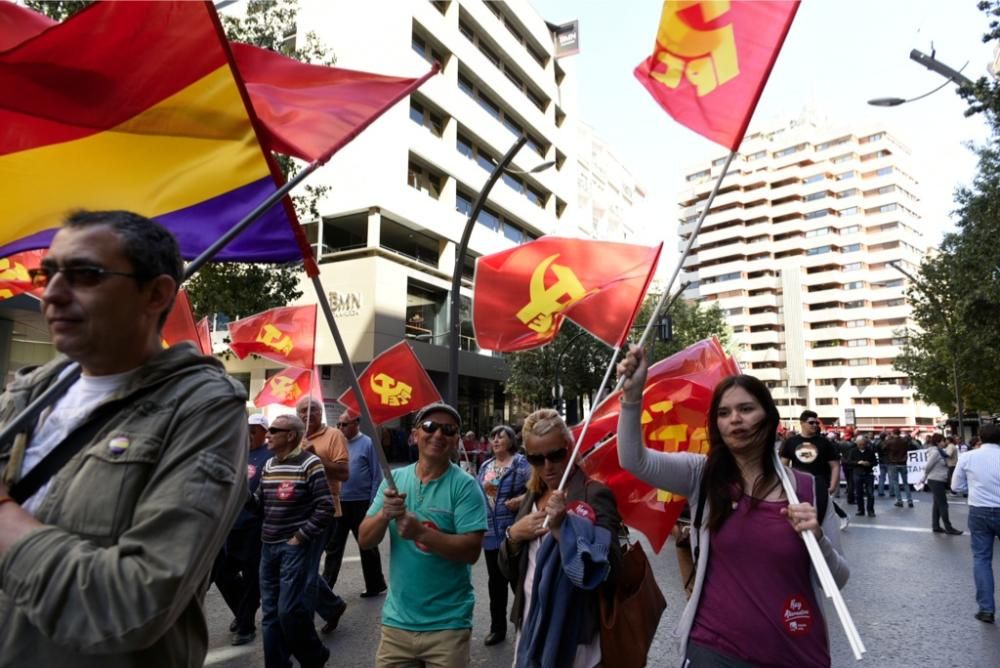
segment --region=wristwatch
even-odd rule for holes
[[[508,526],[505,531],[505,536],[506,540],[513,542],[513,540],[511,534],[511,526]]]

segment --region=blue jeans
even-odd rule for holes
[[[879,463],[879,469],[878,482],[876,486],[876,490],[880,496],[884,496],[886,492],[886,482],[888,471],[888,465],[884,463]]]
[[[346,605],[341,597],[335,594],[325,579],[319,575],[319,565],[330,537],[333,535],[340,518],[333,519],[321,536],[309,545],[309,569],[312,580],[311,585],[314,590],[313,596],[315,613],[319,615],[324,621],[328,621],[339,614],[342,608]]]
[[[908,477],[907,464],[895,465],[889,464],[889,470],[890,490],[895,496],[898,504],[902,502],[902,493],[905,491],[907,503],[912,503],[912,496],[910,487],[908,483]]]
[[[315,606],[315,589],[313,578],[317,576],[311,557],[313,553],[309,546],[293,546],[286,543],[263,543],[260,566],[260,578],[263,638],[266,668],[287,668],[290,664],[289,657],[293,654],[302,666],[322,666],[329,654],[317,634],[312,620]]]
[[[971,535],[971,546],[973,557],[973,571],[976,590],[976,601],[981,612],[995,613],[994,588],[994,579],[992,567],[992,560],[995,540],[1000,538],[1000,508],[992,508],[969,506],[968,525]]]

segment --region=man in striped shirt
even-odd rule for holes
[[[285,668],[293,654],[303,667],[323,666],[331,654],[318,637],[312,621],[315,579],[319,575],[312,562],[316,549],[322,550],[321,540],[333,518],[333,502],[322,463],[317,456],[302,449],[300,444],[305,431],[305,424],[295,416],[285,415],[277,417],[268,430],[267,447],[274,455],[265,465],[255,498],[263,513],[260,579],[265,665],[269,668]]]
[[[968,501],[969,509],[968,524],[971,535],[976,596],[979,611],[975,615],[976,619],[986,623],[994,623],[995,615],[994,582],[992,563],[994,544],[1000,536],[1000,425],[983,425],[978,432],[983,445],[979,448],[960,455],[952,480],[953,490],[958,493],[968,491]]]

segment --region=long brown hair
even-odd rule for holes
[[[710,503],[708,527],[712,532],[718,531],[732,512],[733,493],[734,487],[741,497],[745,492],[743,478],[735,458],[726,444],[718,427],[718,412],[723,394],[735,387],[742,388],[757,400],[764,410],[765,415],[752,434],[753,448],[763,450],[761,475],[751,490],[751,508],[759,503],[758,499],[777,482],[778,476],[773,456],[768,456],[775,443],[780,416],[767,387],[757,378],[747,375],[729,376],[719,382],[713,393],[708,419],[709,441],[709,451],[703,477],[703,492]]]

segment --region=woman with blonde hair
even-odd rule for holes
[[[507,529],[500,556],[501,569],[514,586],[515,596],[511,617],[517,631],[514,665],[519,667],[590,668],[601,664],[600,635],[600,596],[612,596],[614,580],[622,557],[618,539],[621,521],[612,492],[601,483],[589,479],[570,457],[574,444],[570,431],[555,409],[541,409],[528,416],[521,431],[526,458],[533,468],[515,523]],[[567,467],[570,473],[563,491],[556,491]]]

